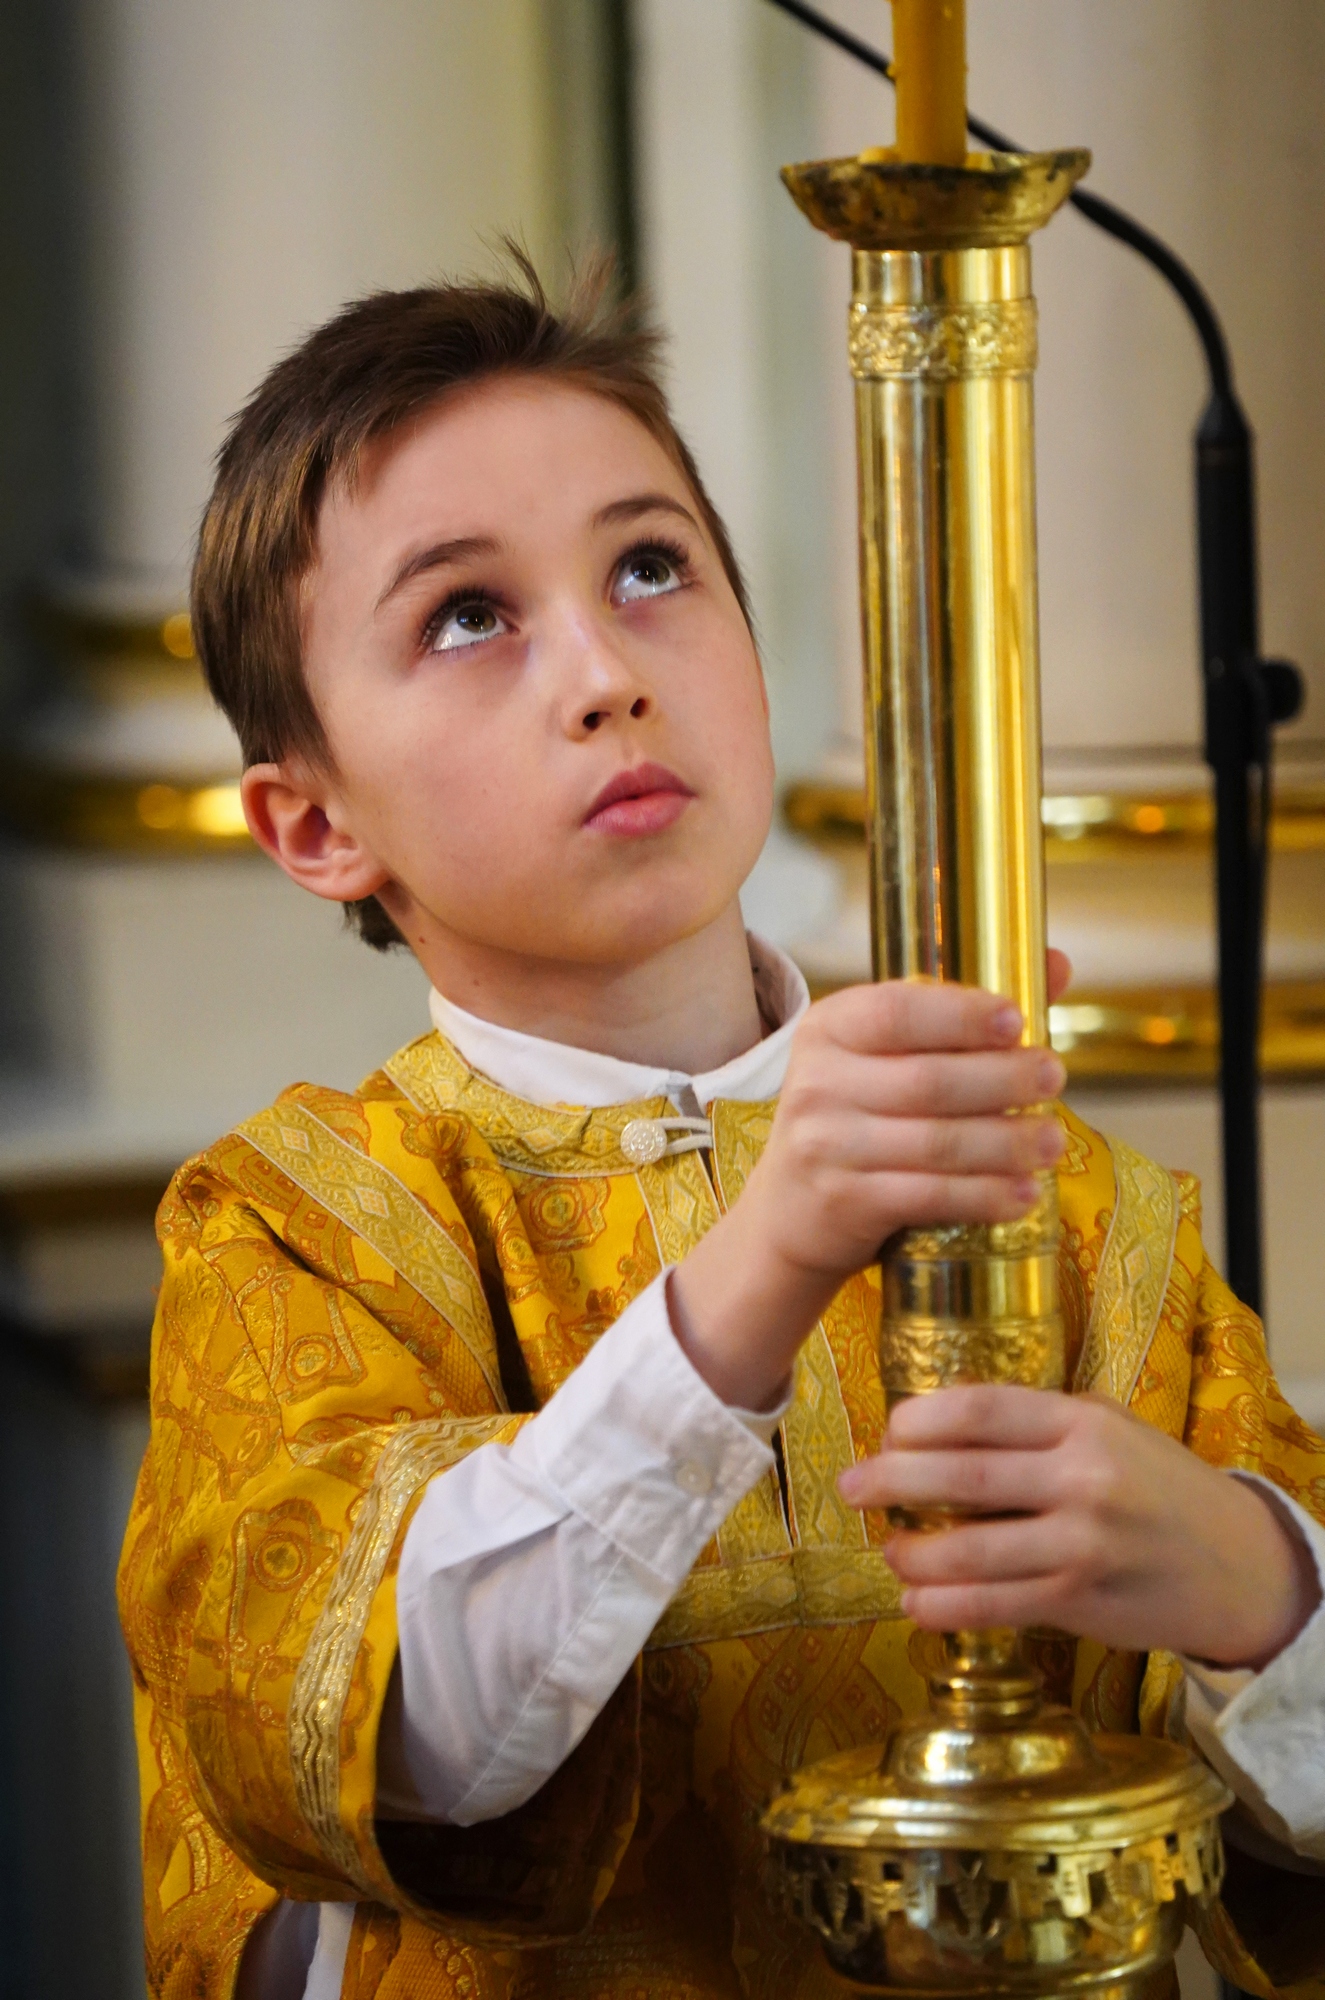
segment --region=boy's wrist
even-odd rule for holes
[[[1261,1506],[1269,1530],[1262,1558],[1251,1565],[1261,1587],[1246,1600],[1265,1608],[1261,1630],[1247,1634],[1248,1644],[1236,1650],[1243,1656],[1220,1664],[1261,1672],[1295,1641],[1322,1603],[1322,1582],[1316,1556],[1284,1509],[1262,1485],[1236,1477],[1235,1485]]]
[[[738,1204],[674,1270],[667,1290],[673,1332],[692,1366],[719,1398],[733,1407],[757,1411],[772,1406],[780,1393],[798,1349],[837,1290],[839,1281],[830,1275],[807,1270],[782,1256],[761,1234],[744,1204]]]

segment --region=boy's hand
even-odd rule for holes
[[[1005,999],[975,989],[939,984],[893,982],[844,990],[813,1007],[795,1035],[788,1072],[769,1142],[738,1202],[673,1273],[668,1296],[677,1335],[695,1367],[725,1401],[753,1409],[770,1405],[802,1341],[844,1279],[876,1258],[885,1239],[908,1225],[1008,1221],[1026,1212],[1035,1198],[1034,1172],[1052,1167],[1063,1149],[1062,1130],[1053,1115],[1005,1116],[1055,1097],[1065,1080],[1062,1064],[1048,1049],[1020,1047],[1021,1016]]]
[[[906,1587],[902,1606],[919,1625],[940,1630],[1047,1624],[1129,1650],[1163,1648],[1224,1665],[1262,1667],[1296,1636],[1321,1599],[1311,1555],[1254,1489],[1205,1464],[1184,1446],[1101,1398],[994,1385],[954,1388],[910,1399],[894,1409],[882,1453],[846,1471],[838,1482],[845,1498],[862,1509],[954,1503],[986,1516],[937,1533],[898,1532],[887,1546],[888,1559]]]

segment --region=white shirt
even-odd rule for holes
[[[783,1411],[760,1416],[728,1409],[696,1374],[670,1330],[664,1275],[629,1306],[512,1445],[485,1445],[430,1483],[406,1535],[397,1580],[401,1703],[398,1741],[379,1744],[379,1803],[383,1809],[467,1825],[508,1812],[532,1796],[577,1745],[628,1669],[703,1546],[771,1462],[768,1441]],[[1323,1605],[1296,1640],[1263,1672],[1218,1672],[1186,1661],[1186,1729],[1278,1849],[1325,1860],[1325,1612]],[[667,1096],[680,1113],[722,1098],[756,1102],[779,1094],[792,1035],[810,1000],[800,973],[784,956],[752,936],[751,955],[762,1014],[780,1025],[757,1045],[717,1071],[695,1077],[552,1043],[482,1021],[434,992],[431,1017],[468,1063],[507,1090],[534,1102],[599,1107]],[[303,2000],[339,2000],[354,1905],[324,1903]],[[1256,1480],[1308,1546],[1325,1580],[1325,1530],[1267,1482]]]

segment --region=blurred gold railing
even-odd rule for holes
[[[1198,793],[1150,797],[1100,791],[1096,793],[1046,793],[1041,804],[1048,862],[1118,858],[1149,852],[1195,851],[1208,848],[1213,830],[1213,806],[1209,796]],[[784,797],[784,815],[790,828],[817,843],[864,842],[864,793],[849,785],[803,781],[790,785]],[[1276,851],[1325,851],[1325,782],[1282,788],[1275,794],[1270,843]]]
[[[0,817],[8,828],[26,838],[60,846],[121,852],[190,853],[241,850],[252,846],[243,814],[237,779],[198,783],[114,779],[8,762],[0,768]]]
[[[1075,1083],[1209,1082],[1218,1069],[1218,1025],[1214,989],[1197,984],[1168,983],[1143,986],[1073,988],[1050,1012],[1050,1036]],[[1213,802],[1199,791],[1126,792],[1103,789],[1046,793],[1042,810],[1052,909],[1054,871],[1098,864],[1144,863],[1167,856],[1197,861],[1211,849]],[[1285,1081],[1325,1076],[1325,978],[1270,982],[1265,987],[1261,1055],[1266,1078]],[[865,844],[863,791],[845,783],[806,781],[790,785],[783,801],[787,826],[826,851],[860,852]],[[1325,854],[1325,782],[1311,778],[1277,787],[1271,823],[1271,850],[1279,855]],[[1325,942],[1325,884],[1323,879],[1319,926]],[[815,994],[829,990],[832,980],[811,978]]]

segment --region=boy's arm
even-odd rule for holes
[[[1199,1923],[1208,1953],[1228,1979],[1258,1995],[1325,1974],[1325,1617],[1320,1603],[1299,1634],[1258,1672],[1219,1672],[1188,1660],[1181,1680],[1154,1660],[1142,1696],[1144,1722],[1186,1734],[1229,1781],[1240,1803],[1225,1821],[1228,1870],[1220,1901]],[[1196,1289],[1186,1441],[1194,1451],[1264,1494],[1325,1584],[1325,1442],[1297,1416],[1282,1394],[1268,1359],[1262,1326],[1204,1258]]]
[[[687,1362],[671,1330],[664,1275],[630,1305],[545,1406],[509,1445],[488,1444],[430,1484],[404,1540],[397,1582],[400,1699],[378,1746],[378,1805],[387,1813],[466,1826],[507,1814],[530,1798],[569,1757],[622,1680],[706,1543],[750,1486],[774,1464],[767,1442],[783,1408],[760,1418],[722,1404]]]
[[[1260,1321],[1238,1301],[1208,1259],[1204,1259],[1197,1285],[1192,1346],[1192,1376],[1185,1439],[1192,1451],[1254,1491],[1295,1542],[1314,1581],[1315,1608],[1292,1640],[1260,1664],[1259,1671],[1220,1671],[1198,1661],[1188,1661],[1183,1704],[1187,1731],[1217,1764],[1225,1763],[1253,1781],[1235,1786],[1265,1831],[1301,1856],[1325,1864],[1325,1532],[1325,1443],[1291,1410],[1273,1374]]]

